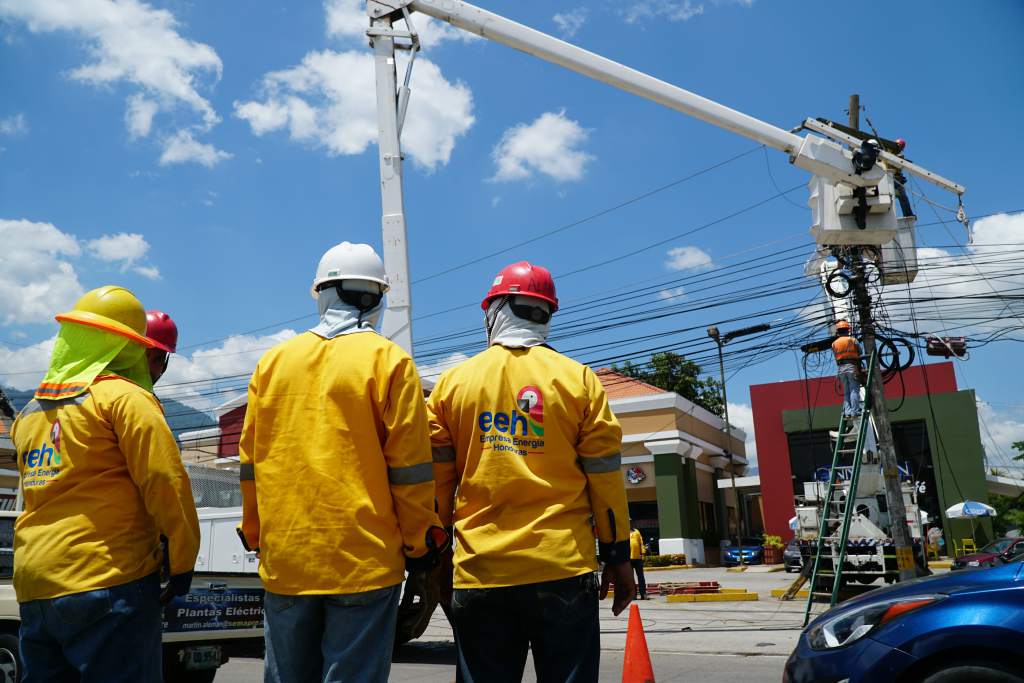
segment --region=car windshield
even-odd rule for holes
[[[993,553],[999,554],[1006,550],[1010,546],[1014,539],[1007,538],[1003,538],[992,542],[982,548],[980,552]]]
[[[757,538],[743,538],[743,546],[762,546],[762,540]]]

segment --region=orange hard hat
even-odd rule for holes
[[[836,329],[839,330],[845,329],[846,330],[850,330],[851,326],[849,322],[845,320],[839,320],[836,324]]]

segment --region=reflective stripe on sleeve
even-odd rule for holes
[[[580,456],[579,459],[583,472],[589,474],[594,474],[614,472],[620,469],[621,463],[621,453],[615,453],[610,455],[598,457],[586,457]]]
[[[239,472],[239,481],[254,481],[255,477],[254,464],[250,463],[244,463],[240,465]]]
[[[22,409],[21,418],[37,412],[50,410],[69,405],[82,405],[87,399],[89,394],[81,394],[73,397],[62,399],[33,399]]]
[[[433,481],[433,462],[426,462],[418,464],[404,467],[388,468],[388,475],[389,483],[393,485],[411,485],[424,483]]]
[[[448,446],[432,447],[432,457],[434,463],[444,463],[453,462],[456,460],[456,456],[453,446]]]

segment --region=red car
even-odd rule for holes
[[[1024,537],[1005,537],[994,541],[985,546],[977,552],[955,558],[951,566],[951,570],[966,569],[987,568],[998,566],[1019,556],[1024,555]]]

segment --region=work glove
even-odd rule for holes
[[[174,597],[184,596],[189,592],[193,576],[193,572],[189,571],[181,574],[172,575],[163,589],[160,596],[160,601],[161,605],[166,605],[170,603]]]
[[[398,611],[396,631],[396,642],[403,643],[412,640],[423,634],[440,599],[440,588],[438,578],[440,567],[436,567],[432,570],[411,572],[408,576],[405,583],[402,599]]]
[[[422,635],[440,599],[440,565],[441,555],[447,550],[450,544],[449,534],[439,527],[431,527],[427,532],[425,542],[428,551],[423,555],[415,558],[406,557],[406,568],[408,572],[401,602],[399,606],[396,633],[397,644],[407,642]]]
[[[258,556],[260,552],[260,547],[251,548],[248,542],[242,528],[242,524],[236,525],[236,532],[240,540],[243,547],[246,552],[255,552]]]

